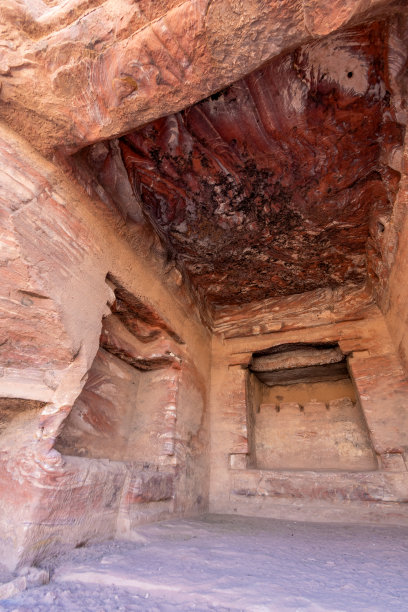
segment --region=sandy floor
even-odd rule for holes
[[[147,610],[162,612],[172,611],[245,610],[256,612],[298,610],[302,612],[335,611],[408,611],[408,528],[347,525],[311,524],[221,516],[210,516],[197,520],[183,520],[144,526],[138,530],[139,540],[132,543],[116,542],[78,549],[53,561],[51,584],[27,591],[12,599],[1,602],[0,610],[23,612],[43,611],[100,612]]]

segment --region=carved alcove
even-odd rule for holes
[[[257,469],[276,470],[321,470],[366,471],[377,469],[377,461],[372,448],[366,423],[351,379],[348,372],[347,360],[337,344],[312,344],[297,343],[282,345],[253,354],[248,371],[247,391],[249,466]]]
[[[174,454],[174,442],[172,434],[176,417],[176,408],[180,367],[180,359],[175,353],[177,341],[172,338],[163,321],[156,320],[154,313],[123,288],[113,285],[116,299],[112,307],[112,313],[103,319],[99,349],[89,372],[83,389],[66,421],[57,441],[56,448],[63,454],[99,459],[136,462],[146,467],[171,463],[166,459]]]
[[[107,475],[113,466],[118,474],[113,489],[114,502],[108,501],[118,534],[125,537],[137,522],[167,515],[173,511],[175,495],[176,463],[175,450],[176,424],[181,365],[181,359],[177,354],[181,341],[157,314],[154,310],[121,286],[111,282],[115,297],[110,314],[103,319],[99,347],[83,388],[63,426],[55,446],[60,453],[82,473],[89,466],[98,471],[102,482],[107,481]],[[80,541],[85,541],[95,536],[92,526],[82,528]]]

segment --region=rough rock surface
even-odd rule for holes
[[[146,0],[135,3],[130,0],[74,0],[50,3],[42,0],[4,0],[0,8],[1,37],[9,42],[0,48],[0,76],[1,80],[0,115],[43,150],[49,151],[56,145],[75,148],[128,131],[159,117],[183,109],[247,74],[272,57],[311,38],[325,35],[352,21],[366,18],[388,10],[400,3],[390,0],[337,0],[328,7],[323,0],[250,0],[199,0],[154,2]]]
[[[0,583],[0,600],[10,599],[28,588],[39,586],[49,583],[49,573],[47,570],[34,567],[27,567],[22,569],[18,572],[18,576],[13,578],[7,582]]]
[[[121,514],[121,534],[129,533],[133,523],[163,516],[164,510],[182,513],[206,506],[208,486],[207,460],[203,453],[207,443],[205,405],[206,387],[209,376],[209,335],[200,322],[195,307],[185,297],[185,291],[150,253],[147,245],[137,253],[122,236],[116,223],[101,202],[105,215],[98,216],[98,202],[89,198],[62,170],[35,153],[30,145],[9,129],[0,126],[1,185],[0,190],[0,324],[0,556],[11,569],[34,562],[53,551],[73,546],[90,538],[110,538],[116,533],[119,510]],[[78,456],[62,457],[54,446],[63,425],[84,386],[100,344],[103,316],[112,316],[113,301],[118,324],[103,339],[104,346],[142,367],[160,368],[149,373],[153,377],[143,390],[145,411],[149,408],[149,392],[160,389],[163,402],[154,418],[157,443],[150,448],[152,456],[156,448],[172,465],[172,479],[177,468],[177,482],[172,490],[167,470],[160,484],[156,469],[151,478],[139,477],[144,468],[139,464],[126,466],[123,453],[119,462]],[[115,415],[101,394],[94,405],[94,422],[105,427],[104,435],[125,433],[126,422],[115,422]],[[132,498],[149,499],[171,495],[170,501],[128,502],[125,494],[133,488],[134,480],[139,493]],[[141,372],[116,356],[111,356],[122,364],[115,372]],[[131,394],[131,388],[125,392],[121,394],[108,389],[114,402]],[[183,372],[170,366],[178,361],[179,349],[183,354]],[[126,285],[126,291],[112,283],[117,276]],[[176,376],[163,375],[163,364]],[[123,489],[123,513],[119,495]],[[105,439],[99,436],[99,449]],[[179,424],[175,422],[176,407]]]
[[[301,293],[321,287],[363,282],[366,277],[366,243],[370,233],[375,238],[383,232],[386,221],[390,217],[400,175],[386,165],[382,157],[382,146],[401,147],[403,130],[394,117],[387,64],[388,21],[353,28],[301,47],[270,62],[241,81],[178,114],[168,116],[122,138],[120,145],[133,190],[141,196],[144,211],[173,256],[210,307],[233,303],[245,303],[273,296]]]

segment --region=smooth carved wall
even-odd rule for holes
[[[268,393],[264,391],[264,395],[270,395],[270,399],[263,399],[261,403],[247,407],[254,412],[254,446],[249,448],[249,453],[254,454],[256,467],[260,469],[335,470],[369,470],[377,468],[377,462],[370,443],[367,427],[360,406],[355,400],[351,380],[349,384],[329,383],[292,385],[285,387],[267,387]]]

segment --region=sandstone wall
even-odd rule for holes
[[[220,310],[213,343],[211,410],[211,478],[210,511],[220,513],[234,513],[299,520],[355,520],[407,522],[408,474],[406,467],[408,444],[408,412],[405,399],[408,386],[406,376],[381,313],[365,290],[343,290],[319,292],[319,308],[314,293],[250,306],[245,314],[234,308]],[[348,358],[349,371],[362,412],[358,418],[350,415],[345,408],[337,405],[331,426],[327,422],[325,403],[307,401],[301,407],[310,417],[309,427],[305,429],[303,420],[298,418],[300,407],[293,413],[293,405],[284,404],[278,419],[285,419],[285,410],[290,419],[280,428],[276,444],[267,439],[267,427],[263,429],[259,444],[268,444],[274,463],[266,465],[265,456],[253,457],[254,438],[258,435],[256,429],[265,406],[261,405],[259,414],[250,419],[246,394],[248,366],[253,352],[279,345],[300,342],[337,343]],[[293,453],[296,444],[307,460],[298,464]],[[297,442],[285,450],[280,432]],[[322,432],[326,432],[320,452],[313,445]],[[319,422],[316,403],[325,408]],[[260,405],[263,394],[251,392]],[[327,466],[322,464],[330,449],[331,454]],[[343,419],[343,427],[339,427],[338,419]],[[342,459],[335,461],[339,456],[339,443]],[[334,400],[328,397],[329,408]]]
[[[1,321],[0,330],[2,416],[7,422],[1,434],[0,471],[1,494],[0,543],[1,556],[12,566],[31,561],[67,545],[73,546],[88,539],[115,535],[119,505],[147,503],[163,497],[167,500],[166,512],[189,513],[207,506],[208,490],[206,405],[210,370],[210,338],[177,273],[157,255],[150,240],[141,236],[131,246],[122,233],[118,217],[95,198],[91,198],[54,164],[47,161],[7,128],[0,126],[0,223],[1,227],[0,276]],[[99,347],[103,316],[110,316],[115,297],[108,274],[134,298],[138,308],[153,313],[154,332],[166,334],[180,350],[181,367],[177,375],[177,395],[169,382],[168,403],[174,411],[161,421],[162,444],[171,442],[167,451],[168,465],[158,462],[153,471],[140,474],[135,456],[106,452],[100,455],[62,457],[54,447],[56,438],[85,384]],[[129,434],[124,423],[117,424],[113,409],[103,424],[116,440]],[[116,372],[137,379],[144,375],[122,361]],[[144,513],[132,507],[130,529]],[[144,364],[144,352],[135,365]]]
[[[377,220],[377,239],[375,240],[375,225],[368,243],[368,268],[370,284],[379,306],[384,315],[392,340],[406,370],[408,366],[408,291],[407,287],[408,269],[407,245],[408,229],[407,209],[408,205],[408,156],[406,95],[407,91],[407,41],[408,31],[406,14],[397,15],[390,20],[390,35],[388,55],[389,85],[392,92],[393,110],[404,139],[402,146],[396,146],[387,139],[384,140],[382,148],[382,158],[392,170],[401,176],[397,192],[389,194],[394,203],[392,213]]]
[[[380,296],[380,304],[386,320],[389,330],[397,351],[407,371],[408,371],[408,251],[408,217],[407,213],[408,205],[408,141],[406,140],[402,162],[402,176],[393,215],[392,226],[389,231],[392,233],[389,239],[389,250],[391,255],[395,254],[387,284]]]
[[[1,116],[43,150],[52,151],[55,146],[75,148],[129,131],[158,117],[167,115],[193,104],[254,70],[271,58],[306,41],[324,36],[348,24],[386,13],[396,0],[337,0],[328,5],[324,0],[282,0],[278,1],[201,0],[150,2],[144,2],[142,7],[128,0],[100,0],[92,3],[92,9],[80,0],[64,3],[16,2],[8,0],[2,8],[2,35],[12,43],[4,46],[0,60],[0,73],[2,77]]]

